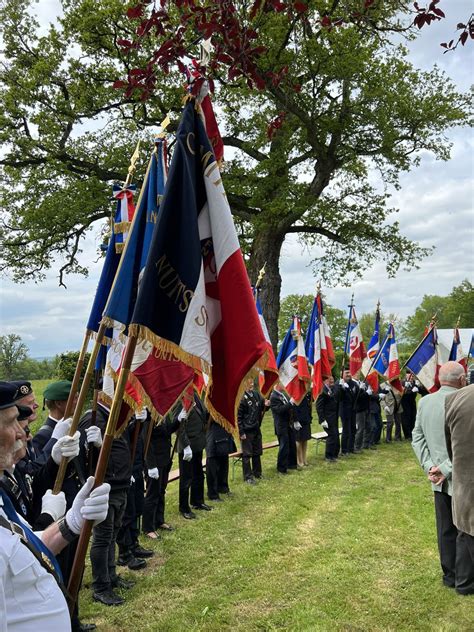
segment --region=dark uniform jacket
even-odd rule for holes
[[[294,420],[294,407],[290,402],[290,398],[284,394],[274,390],[273,391],[270,397],[270,407],[274,420],[275,434],[278,435],[287,433],[290,426]]]
[[[195,395],[194,400],[195,404],[190,410],[187,418],[181,422],[181,426],[179,430],[178,437],[177,451],[180,455],[183,452],[185,447],[190,446],[193,452],[198,452],[203,451],[206,445],[206,432],[208,413],[206,409],[197,395]],[[175,419],[177,418],[182,409],[179,409]]]
[[[170,464],[171,458],[171,454],[172,442],[171,438],[173,433],[177,431],[180,425],[179,420],[167,416],[160,425],[155,425],[152,432],[149,446],[145,461],[147,469],[166,467]],[[148,423],[154,423],[150,420],[145,423],[144,434],[148,433]]]
[[[38,453],[42,453],[45,446],[51,438],[51,436],[56,426],[57,421],[48,416],[45,422],[36,433],[33,438],[33,445],[35,449]]]
[[[130,447],[127,432],[124,432],[121,436],[113,440],[110,456],[107,467],[104,480],[111,485],[112,490],[129,489],[132,473],[132,469]],[[99,402],[97,409],[95,423],[100,429],[103,437],[109,416],[109,412]],[[79,428],[84,431],[91,425],[92,411],[87,411],[80,421]],[[93,449],[93,457],[95,461],[98,459],[98,451]]]
[[[337,391],[341,388],[337,385],[330,387],[324,385],[323,388],[316,401],[316,410],[320,424],[325,420],[329,423],[334,422],[337,426],[339,413],[339,400]]]
[[[369,396],[365,387],[358,386],[358,393],[354,401],[354,408],[356,412],[369,412]]]
[[[255,390],[247,390],[244,394],[240,402],[237,415],[239,431],[241,436],[248,433],[254,433],[259,432],[262,421],[265,408],[264,398]]]
[[[339,384],[337,390],[337,395],[339,402],[339,415],[345,418],[350,417],[355,410],[355,404],[359,387],[356,381],[350,379],[348,383],[349,389]]]
[[[236,447],[233,438],[221,425],[214,421],[211,421],[206,437],[206,454],[207,458],[227,456],[231,453],[236,451]]]

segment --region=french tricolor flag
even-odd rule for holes
[[[374,364],[373,369],[376,371],[390,383],[399,391],[403,393],[403,387],[400,381],[400,367],[393,323],[390,323],[387,333],[383,341]]]
[[[195,370],[205,372],[209,377],[206,396],[206,405],[213,419],[232,432],[237,433],[237,409],[245,387],[245,380],[267,367],[269,350],[260,323],[218,165],[196,102],[190,99],[185,108],[177,133],[171,165],[130,327],[130,333],[136,335],[139,343],[150,343],[161,357],[169,355]]]
[[[309,383],[311,379],[308,367],[299,318],[295,316],[288,330],[279,352],[277,359],[277,365],[279,372],[280,380],[287,393],[299,404],[302,400],[307,392]]]
[[[333,347],[328,324],[323,313],[323,304],[319,292],[315,298],[309,324],[305,344],[306,355],[311,369],[311,375],[312,393],[313,399],[317,398],[323,388],[323,381],[331,375],[331,370],[335,362]]]
[[[346,337],[346,352],[349,357],[349,369],[352,376],[355,376],[362,366],[363,361],[366,355],[366,352],[361,330],[356,315],[354,306],[351,305],[349,313]]]
[[[467,370],[467,363],[466,358],[462,350],[460,339],[459,329],[456,327],[454,330],[452,347],[451,348],[449,357],[449,361],[453,361],[457,362],[463,366],[464,370]]]
[[[430,393],[436,392],[439,388],[438,373],[439,367],[438,362],[437,341],[436,328],[432,326],[406,363],[406,367],[413,373]]]
[[[253,293],[256,307],[262,329],[267,344],[268,358],[266,369],[260,371],[259,380],[259,385],[262,396],[267,397],[273,385],[278,379],[278,371],[275,357],[271,343],[267,326],[263,315],[258,293],[258,288],[253,288]]]
[[[375,393],[378,389],[378,375],[372,366],[379,351],[380,347],[379,337],[380,333],[380,311],[378,306],[377,306],[375,318],[374,331],[368,346],[366,358],[364,359],[362,367],[362,372],[365,376],[365,380],[371,387]]]

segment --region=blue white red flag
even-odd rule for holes
[[[284,339],[277,358],[277,364],[281,383],[289,395],[295,400],[297,404],[300,404],[308,389],[311,378],[308,367],[299,318],[295,315]]]
[[[380,347],[379,337],[380,335],[380,311],[378,305],[377,307],[375,316],[374,331],[368,346],[367,353],[362,365],[362,372],[365,377],[365,381],[369,384],[375,393],[378,389],[378,373],[374,369],[372,365],[379,351]]]
[[[275,357],[268,330],[262,311],[257,288],[252,288],[254,298],[258,316],[267,347],[268,355],[267,365],[265,369],[260,371],[259,378],[259,385],[262,396],[267,397],[273,385],[278,379],[278,371]]]
[[[355,307],[351,305],[349,311],[348,323],[346,333],[346,346],[345,351],[349,358],[349,370],[352,376],[354,376],[361,370],[363,361],[366,355],[365,347],[362,335],[355,311]]]
[[[131,323],[139,341],[151,343],[159,353],[170,353],[194,369],[204,369],[209,378],[205,403],[212,417],[230,431],[237,432],[237,409],[245,388],[245,379],[267,366],[268,348],[261,327],[230,210],[215,157],[201,118],[192,101],[187,103],[180,123],[165,193]]]
[[[309,322],[308,330],[305,343],[305,351],[311,370],[312,395],[315,400],[323,388],[323,381],[331,375],[331,370],[335,362],[333,347],[328,324],[324,315],[322,298],[319,291],[315,298]]]
[[[124,241],[127,233],[124,230],[124,206],[123,202],[125,199],[128,222],[133,218],[134,211],[133,200],[134,184],[124,189],[114,184],[113,191],[114,198],[118,200],[110,237],[102,270],[94,300],[87,325],[87,329],[93,332],[97,333],[102,319],[104,309],[107,302],[119,263]]]
[[[456,326],[453,333],[453,341],[448,360],[457,362],[461,364],[466,371],[467,369],[467,361],[464,355],[462,350],[460,338],[459,330]]]
[[[400,364],[398,360],[398,356],[397,343],[395,339],[395,330],[391,322],[381,345],[374,364],[374,370],[387,380],[395,388],[402,393],[403,391],[403,387],[400,381]]]
[[[104,311],[104,322],[113,327],[114,331],[107,357],[107,363],[104,379],[104,393],[112,400],[115,386],[121,369],[127,331],[135,305],[141,276],[148,258],[153,233],[158,220],[161,202],[164,192],[167,172],[166,163],[166,145],[164,139],[157,139],[155,149],[150,160],[132,224],[129,228],[129,233],[108,301]],[[148,341],[141,341],[136,347],[127,384],[125,389],[124,400],[133,410],[139,410],[146,406],[154,419],[164,416],[180,398],[188,386],[193,380],[194,372],[170,353],[163,354]]]
[[[473,358],[474,356],[474,331],[471,338],[470,348],[469,349],[468,356],[469,358]]]
[[[432,325],[424,337],[422,341],[415,350],[406,363],[406,368],[410,370],[431,394],[439,389],[438,373],[439,367],[438,362],[437,341],[436,328]]]

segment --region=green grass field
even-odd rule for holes
[[[336,464],[325,463],[323,445],[317,455],[313,441],[309,446],[310,467],[282,478],[275,471],[276,449],[264,452],[264,480],[254,487],[244,485],[238,463],[231,486],[234,495],[192,522],[183,520],[177,510],[177,482],[169,484],[167,498],[167,520],[178,528],[159,542],[142,541],[157,552],[143,572],[118,571],[136,582],[134,589],[124,592],[126,605],[109,609],[92,601],[90,589],[90,568],[88,562],[80,598],[81,619],[98,623],[99,631],[180,632],[186,630],[290,630],[354,631],[377,630],[429,630],[461,632],[474,631],[474,597],[461,597],[442,585],[437,552],[432,494],[408,443],[386,445]],[[274,440],[271,416],[267,413],[263,426],[264,441]],[[33,385],[39,402],[47,381],[36,381]],[[41,412],[35,426],[39,428],[46,413]],[[316,423],[312,431],[321,430]]]

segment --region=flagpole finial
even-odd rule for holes
[[[321,281],[318,281],[316,285],[316,295],[320,295],[321,293]]]
[[[166,130],[169,125],[171,122],[170,116],[170,112],[168,112],[162,122],[161,122],[159,128],[160,126],[161,131],[156,134],[154,140],[155,144],[166,137]]]
[[[265,270],[267,262],[265,262],[263,266],[260,270],[256,281],[255,286],[256,289],[260,286],[264,276],[266,272]]]
[[[140,140],[138,140],[136,147],[132,155],[130,160],[130,164],[128,168],[128,174],[126,180],[124,184],[124,188],[130,185],[132,179],[136,168],[136,164],[139,158]]]
[[[378,299],[376,309],[378,312],[380,308],[380,299]]]

